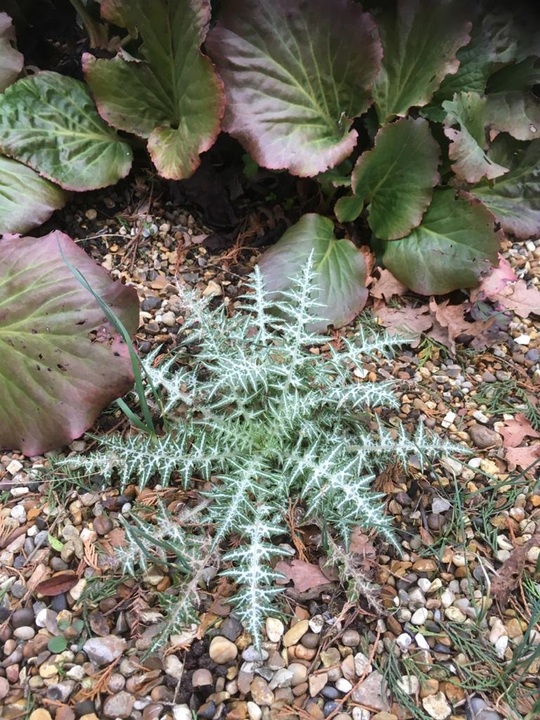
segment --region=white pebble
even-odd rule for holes
[[[419,626],[424,624],[428,618],[428,611],[424,606],[415,611],[412,616],[410,622],[415,625]]]
[[[420,649],[425,650],[430,650],[430,647],[426,639],[422,633],[417,633],[414,638],[417,645]]]
[[[250,720],[261,720],[262,716],[262,711],[260,707],[256,703],[252,701],[247,701],[247,710]]]
[[[193,716],[190,709],[187,705],[183,704],[174,706],[173,705],[172,712],[174,720],[192,720]]]
[[[396,643],[402,652],[407,652],[412,643],[412,638],[406,633],[401,633],[396,639]]]
[[[13,507],[10,513],[11,518],[15,519],[18,522],[22,524],[26,522],[27,515],[26,511],[22,505],[17,505]]]
[[[531,337],[528,335],[523,334],[513,340],[518,344],[521,345],[527,345],[531,342]]]
[[[312,632],[316,634],[320,634],[323,628],[325,623],[324,618],[320,615],[314,615],[309,621],[309,627]]]
[[[16,461],[15,459],[10,461],[6,468],[7,472],[8,472],[12,475],[14,475],[18,473],[23,468],[23,464],[17,460]]]
[[[18,487],[13,487],[10,491],[11,496],[15,498],[20,497],[21,497],[28,494],[29,492],[29,488],[25,486],[16,486]]]
[[[501,636],[495,643],[494,645],[497,655],[500,659],[504,659],[506,650],[508,646],[509,639],[508,636]]]
[[[335,686],[340,692],[344,693],[348,693],[351,690],[353,686],[351,682],[344,678],[340,678],[335,682]]]
[[[490,619],[490,623],[491,629],[489,635],[489,642],[494,646],[500,638],[507,635],[507,630],[505,626],[502,621],[497,617],[495,616]]]
[[[272,642],[279,642],[285,631],[284,624],[278,618],[268,617],[265,624],[266,628],[266,632],[268,639]]]

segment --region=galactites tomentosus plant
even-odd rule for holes
[[[340,351],[328,345],[328,337],[315,334],[311,329],[322,306],[315,298],[315,276],[310,264],[281,297],[270,296],[257,269],[250,281],[252,290],[231,318],[224,308],[210,312],[206,302],[187,292],[183,293],[186,317],[181,348],[155,369],[153,357],[145,365],[155,387],[160,387],[165,395],[166,428],[162,437],[109,435],[98,438],[99,449],[90,456],[67,458],[65,465],[91,473],[98,470],[107,478],[117,475],[122,486],[134,480],[142,488],[156,478],[163,486],[179,476],[185,488],[198,489],[199,503],[184,505],[177,516],[162,509],[156,521],[135,516],[125,523],[127,543],[120,553],[125,567],[132,572],[148,563],[165,563],[177,569],[180,589],[176,602],[169,596],[165,599],[171,611],[167,627],[169,633],[192,621],[198,588],[208,574],[208,566],[220,565],[222,574],[234,580],[238,591],[231,599],[235,612],[258,644],[264,617],[279,612],[273,600],[283,590],[275,583],[281,575],[273,569],[277,560],[291,552],[283,543],[288,538],[287,514],[290,502],[301,502],[306,517],[319,524],[328,538],[328,551],[342,567],[352,527],[375,529],[388,542],[397,545],[389,518],[384,515],[381,496],[370,488],[375,473],[391,460],[406,463],[411,453],[428,456],[460,452],[460,448],[436,436],[426,435],[421,425],[413,439],[402,429],[389,431],[377,420],[377,432],[370,431],[375,417],[369,410],[376,406],[398,408],[390,383],[360,382],[353,373],[365,357],[387,356],[400,340],[360,328],[342,342]],[[369,586],[360,575],[358,591],[364,594]],[[324,351],[317,355],[309,350],[324,345]]]

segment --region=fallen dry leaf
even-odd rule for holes
[[[36,585],[35,590],[42,595],[49,597],[60,595],[68,591],[76,585],[79,580],[78,575],[72,571],[64,571],[58,573],[47,579],[40,582]]]
[[[429,307],[434,319],[434,323],[429,336],[442,344],[454,354],[456,349],[455,342],[460,335],[466,335],[480,337],[495,322],[495,318],[491,318],[487,320],[477,320],[473,322],[469,322],[465,317],[467,307],[463,304],[449,304],[448,300],[444,301],[439,305],[432,296],[429,302]]]
[[[536,545],[540,542],[540,533],[536,532],[527,542],[514,548],[511,555],[503,564],[491,582],[491,591],[494,597],[504,606],[507,602],[510,594],[518,585],[520,579],[525,567],[527,554],[530,548]]]
[[[304,592],[320,585],[328,584],[329,580],[320,569],[317,565],[300,560],[294,559],[290,563],[282,560],[276,564],[275,570],[283,574],[288,580],[292,580],[295,588],[299,592]]]
[[[525,437],[536,438],[540,438],[540,433],[534,429],[529,421],[523,413],[518,413],[514,418],[505,422],[503,427],[499,431],[503,438],[503,446],[507,448],[515,448],[521,445]]]
[[[401,296],[408,290],[388,269],[377,269],[378,274],[378,278],[373,278],[373,281],[370,287],[370,294],[375,298],[388,300],[394,296]]]
[[[513,447],[508,448],[505,453],[505,458],[508,464],[508,469],[511,471],[518,467],[522,468],[524,470],[540,458],[540,442],[533,445],[513,448]]]
[[[507,285],[505,289],[497,297],[498,301],[507,308],[511,310],[521,317],[526,318],[532,313],[540,316],[540,291],[533,287],[528,288],[525,280],[518,280],[513,286]]]
[[[492,272],[483,279],[478,287],[471,290],[470,295],[470,299],[473,304],[477,300],[481,300],[487,298],[496,298],[504,289],[509,282],[515,282],[517,278],[512,268],[506,259],[499,255],[499,265],[495,268],[493,268]]]
[[[390,334],[400,334],[407,338],[413,348],[419,344],[422,334],[428,330],[433,324],[433,320],[429,313],[429,308],[426,306],[415,308],[410,305],[405,305],[398,308],[393,308],[389,307],[381,300],[376,299],[373,308],[373,313],[379,322],[387,329]]]

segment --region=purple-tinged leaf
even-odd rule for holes
[[[368,294],[365,284],[366,278],[366,267],[363,255],[349,239],[335,239],[333,221],[317,214],[306,214],[294,225],[288,229],[277,243],[264,253],[259,262],[259,266],[264,277],[266,287],[270,292],[286,290],[292,286],[294,277],[299,275],[306,266],[311,256],[319,293],[318,300],[322,305],[319,312],[323,320],[312,324],[311,330],[324,332],[329,324],[337,328],[350,322],[364,307]]]
[[[299,176],[312,176],[336,165],[350,155],[356,143],[357,133],[351,129],[352,120],[366,111],[371,103],[371,87],[380,64],[381,48],[375,24],[371,16],[350,0],[309,0],[224,0],[220,21],[208,35],[207,48],[224,81],[227,100],[224,129],[238,139],[259,165],[272,169],[286,169]]]
[[[62,208],[66,200],[65,193],[57,186],[42,177],[32,169],[14,160],[0,156],[0,234],[13,233],[22,233],[45,222],[55,210]]]
[[[151,157],[161,176],[172,179],[188,178],[200,164],[200,154],[212,146],[219,132],[224,106],[223,87],[209,59],[201,53],[200,47],[205,38],[210,18],[210,2],[204,0],[102,0],[101,11],[104,17],[127,28],[143,40],[136,59],[121,52],[112,60],[99,60],[88,54],[82,56],[85,76],[92,90],[101,116],[115,127],[147,139]]]
[[[100,117],[85,84],[77,80],[54,72],[47,71],[15,81],[0,97],[0,147],[2,152],[31,167],[44,177],[58,184],[65,189],[80,191],[95,189],[114,184],[127,175],[131,167],[132,155],[131,149]]]
[[[403,237],[420,224],[423,215],[431,201],[434,187],[438,181],[439,144],[432,137],[427,121],[421,118],[415,119],[406,118],[382,127],[375,138],[375,147],[361,155],[353,171],[351,184],[356,197],[368,204],[368,221],[374,233],[379,239],[392,240]]]
[[[487,95],[486,118],[493,130],[509,133],[514,138],[524,141],[537,139],[540,135],[540,103],[531,93],[518,91],[509,91]]]
[[[478,284],[482,275],[492,266],[498,265],[499,234],[495,230],[495,218],[484,205],[465,193],[456,194],[452,189],[439,189],[434,192],[432,203],[423,217],[422,223],[405,238],[384,243],[383,263],[400,281],[413,291],[423,295],[442,294],[458,289],[473,287]]]
[[[64,261],[64,257],[81,271],[93,288],[110,306],[129,332],[134,332],[138,322],[138,301],[135,289],[115,281],[66,235],[59,231],[40,238],[10,236],[0,241],[0,403],[0,447],[23,450],[26,455],[36,455],[71,442],[91,426],[101,409],[128,391],[133,386],[133,373],[127,348],[106,319],[96,300],[76,279]]]
[[[452,169],[458,179],[471,183],[479,182],[482,178],[493,179],[502,175],[508,171],[508,167],[501,166],[491,160],[486,153],[487,144],[486,133],[486,98],[474,93],[464,93],[455,94],[453,101],[443,101],[442,106],[447,113],[444,132],[446,136],[450,141],[449,151],[449,157],[452,162]],[[459,129],[452,128],[455,124],[459,125]]]
[[[15,81],[22,69],[24,64],[24,57],[14,46],[15,38],[15,34],[11,18],[5,12],[0,12],[0,92],[3,92],[11,83]]]
[[[493,162],[501,163],[510,167],[510,171],[503,176],[489,183],[485,182],[470,188],[470,193],[480,200],[493,212],[505,231],[512,233],[520,238],[526,238],[540,234],[540,139],[525,143],[517,141],[502,132],[492,144],[488,153]]]
[[[467,2],[463,0],[447,0],[441,3],[430,0],[398,0],[396,9],[393,2],[389,11],[384,12],[378,23],[384,52],[381,70],[376,80],[373,96],[381,125],[396,116],[405,116],[411,107],[423,107],[428,103],[446,75],[456,73],[459,67],[459,61],[456,56],[458,50],[469,42],[471,25],[468,18]]]

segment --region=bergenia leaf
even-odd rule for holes
[[[478,284],[481,275],[498,262],[499,237],[495,229],[494,217],[483,205],[464,193],[457,194],[451,189],[439,189],[434,192],[432,203],[425,214],[420,226],[404,239],[384,243],[383,263],[402,283],[412,290],[423,295],[444,294],[456,289],[473,287]]]
[[[535,85],[540,84],[540,57],[536,56],[530,56],[521,61],[505,66],[490,76],[487,86],[487,92],[492,93],[521,90],[525,91]]]
[[[57,186],[42,177],[32,169],[14,160],[0,156],[0,233],[22,233],[45,222],[55,210],[62,208],[66,200],[65,193]]]
[[[14,47],[15,37],[15,33],[11,18],[4,12],[0,12],[0,92],[3,92],[11,83],[15,81],[22,69],[24,64],[24,56]]]
[[[505,231],[512,233],[520,238],[526,238],[540,234],[540,138],[527,144],[517,141],[505,134],[500,134],[491,145],[489,155],[493,162],[502,163],[510,167],[510,171],[503,176],[489,183],[485,181],[469,189],[471,193],[485,204],[495,215]]]
[[[366,111],[371,103],[371,87],[380,64],[381,48],[375,24],[371,16],[349,0],[309,0],[224,0],[220,22],[208,35],[207,48],[224,81],[227,100],[224,129],[240,141],[259,165],[273,169],[288,169],[292,174],[311,177],[336,165],[350,155],[356,143],[357,133],[351,129],[352,120]]]
[[[368,221],[375,235],[380,239],[391,240],[403,237],[419,224],[425,211],[430,204],[434,187],[438,181],[439,144],[433,139],[426,119],[402,119],[381,128],[376,136],[373,150],[362,153],[353,171],[351,185],[356,196],[369,204]]]
[[[487,147],[486,134],[486,98],[474,93],[460,93],[455,95],[453,101],[444,101],[442,105],[447,114],[444,132],[450,141],[449,156],[452,163],[452,169],[458,179],[471,183],[479,182],[484,177],[491,179],[498,177],[507,172],[508,168],[494,163],[488,156],[485,151]],[[457,124],[459,129],[452,127]]]
[[[131,167],[132,149],[100,118],[85,83],[54,72],[47,71],[18,80],[0,95],[0,147],[2,152],[28,165],[45,177],[66,189],[81,191],[95,189],[114,184],[127,175]]]
[[[406,115],[411,107],[421,107],[427,104],[445,76],[456,72],[460,64],[456,56],[458,49],[469,42],[471,25],[467,15],[467,3],[463,0],[448,0],[444,2],[434,2],[430,0],[398,0],[396,9],[393,3],[388,11],[384,12],[378,23],[384,52],[381,70],[374,85],[373,94],[380,122],[383,124],[393,117]]]
[[[538,139],[540,131],[540,103],[530,92],[512,91],[489,94],[487,98],[486,111],[486,118],[493,130],[506,132],[518,140],[524,141]]]
[[[209,59],[201,53],[200,47],[205,38],[210,18],[210,4],[208,0],[155,0],[150,3],[146,0],[102,0],[101,11],[105,18],[128,28],[142,39],[138,60],[122,52],[111,60],[99,60],[88,54],[83,55],[83,68],[102,117],[115,127],[147,139],[151,157],[161,176],[172,179],[188,178],[200,164],[199,155],[212,146],[219,131],[224,104],[222,85]]]
[[[321,304],[320,311],[321,321],[312,324],[311,328],[315,331],[325,331],[330,324],[339,327],[351,321],[364,307],[368,293],[365,287],[366,271],[364,256],[349,239],[336,239],[332,220],[316,214],[306,214],[294,225],[288,229],[277,243],[264,253],[259,262],[259,266],[263,274],[266,288],[271,292],[289,289],[293,284],[292,278],[305,268],[311,255],[318,289],[318,300]]]
[[[95,299],[77,280],[66,264],[64,257],[81,271],[95,291],[105,300],[130,332],[134,332],[138,323],[138,303],[136,290],[115,281],[66,235],[59,231],[40,238],[10,236],[0,241],[0,395],[0,447],[20,450],[29,455],[35,455],[71,442],[91,426],[101,409],[128,391],[133,383],[133,374],[127,348],[104,317]]]

